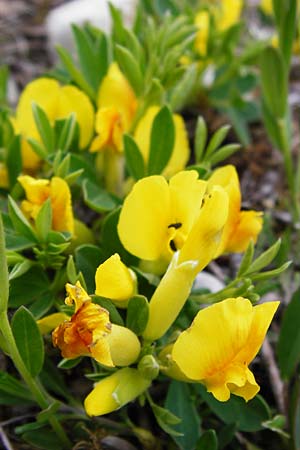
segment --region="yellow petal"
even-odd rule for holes
[[[215,186],[209,195],[205,200],[204,204],[201,209],[197,219],[192,228],[187,238],[185,243],[179,253],[178,263],[180,264],[186,261],[197,261],[197,265],[195,269],[196,273],[202,270],[215,256],[220,244],[221,234],[228,215],[228,196],[224,189],[219,186]]]
[[[171,178],[169,184],[171,203],[171,210],[172,222],[182,224],[180,231],[186,236],[187,236],[198,216],[201,207],[204,194],[206,190],[207,182],[198,179],[198,172],[191,170],[193,171],[183,171],[178,173]]]
[[[100,151],[107,147],[108,147],[121,151],[123,146],[122,139],[124,128],[123,120],[121,115],[116,108],[110,107],[104,107],[99,109],[96,115],[96,121],[95,126],[98,136],[94,139],[90,148],[90,152]]]
[[[140,353],[141,347],[140,343],[136,335],[128,328],[112,324],[111,332],[106,339],[108,343],[110,350],[111,357],[114,365],[119,366],[128,366],[134,363],[137,359]]]
[[[65,300],[65,303],[70,306],[76,305],[75,306],[75,312],[77,312],[81,307],[85,301],[90,301],[91,299],[87,292],[85,291],[81,285],[80,281],[77,281],[75,285],[73,285],[69,283],[66,284],[66,290],[67,296]]]
[[[50,197],[51,195],[52,215],[52,219],[53,229],[59,231],[66,231],[73,234],[74,230],[74,221],[71,198],[71,193],[68,185],[64,179],[57,177],[53,177],[51,180],[51,184],[50,186],[51,190]]]
[[[220,14],[216,18],[216,25],[219,30],[223,31],[227,29],[238,22],[240,18],[243,6],[243,0],[222,0],[220,7]]]
[[[151,176],[138,181],[134,186],[132,190],[125,200],[122,208],[118,225],[118,231],[121,242],[128,251],[141,259],[154,260],[159,258],[168,240],[168,226],[170,222],[170,197],[168,184],[162,176]]]
[[[59,312],[57,312],[49,315],[41,319],[37,320],[37,324],[42,335],[50,333],[51,331],[59,325],[66,320],[68,320],[71,318],[67,314]]]
[[[50,120],[51,122],[55,119],[57,112],[57,105],[60,92],[60,88],[59,83],[55,80],[47,78],[39,78],[27,84],[27,85],[21,94],[16,111],[16,119],[17,125],[22,135],[31,137],[38,138],[39,134],[36,127],[32,110],[32,102],[36,102],[45,112]]]
[[[115,62],[109,68],[107,75],[104,78],[100,86],[98,97],[98,107],[101,108],[113,107],[120,113],[124,122],[124,127],[125,131],[128,131],[131,125],[137,106],[137,100],[133,90]]]
[[[198,51],[200,55],[205,56],[207,52],[207,44],[209,35],[210,19],[209,13],[207,10],[203,10],[198,13],[195,18],[195,26],[196,24],[198,30],[196,36],[195,43],[195,47],[197,51]]]
[[[175,141],[172,155],[166,167],[163,172],[163,176],[169,177],[181,170],[183,170],[189,158],[190,152],[188,141],[187,132],[185,128],[184,122],[181,116],[177,114],[173,114],[173,117],[175,129]],[[145,161],[148,162],[150,147],[150,139],[153,121],[160,108],[157,106],[152,106],[147,109],[144,115],[140,120],[135,130],[134,137],[140,149]]]
[[[28,201],[38,205],[42,205],[46,201],[50,194],[49,180],[43,179],[36,179],[28,175],[18,176],[18,180],[22,186],[25,192]]]
[[[84,406],[86,411],[89,416],[98,416],[110,413],[133,400],[144,392],[150,385],[151,381],[145,378],[136,369],[124,368],[105,378],[99,382],[86,398],[84,402]]]
[[[208,390],[220,401],[227,401],[231,393],[241,396],[247,401],[255,396],[259,389],[254,377],[249,369],[248,365],[258,352],[279,302],[273,302],[253,307],[248,299],[240,298],[231,298],[200,311],[194,320],[191,327],[182,333],[174,344],[172,355],[174,360],[184,374],[190,378],[205,384]]]
[[[249,345],[246,347],[239,353],[238,358],[239,361],[244,361],[248,364],[252,361],[258,352],[261,346],[271,322],[274,315],[280,303],[278,300],[273,302],[267,302],[262,304],[256,305],[253,309],[253,317],[250,329],[248,339]]]
[[[114,367],[114,363],[112,359],[110,350],[110,346],[107,340],[107,338],[103,338],[98,340],[92,345],[90,347],[91,356],[98,362],[108,367]]]
[[[4,163],[0,162],[0,188],[5,188],[9,187],[9,181],[8,172],[6,167]]]
[[[239,215],[239,220],[230,236],[228,237],[228,241],[226,245],[225,252],[244,252],[247,248],[249,244],[251,239],[256,243],[258,236],[262,229],[263,221],[262,213],[250,210],[252,211],[241,211]]]
[[[80,135],[79,144],[80,148],[85,148],[89,143],[93,134],[94,114],[94,110],[92,104],[87,95],[74,86],[67,85],[60,89],[55,119],[64,119],[74,112],[80,129]]]
[[[241,298],[231,298],[201,310],[197,315],[190,328],[183,332],[175,342],[172,355],[175,361],[183,372],[190,378],[196,380],[203,380],[219,372],[231,363],[242,349],[246,346],[252,322],[252,306],[249,300]]]
[[[113,300],[124,301],[124,302],[134,295],[136,284],[136,278],[133,272],[125,266],[125,265],[121,260],[119,254],[114,254],[98,267],[96,273],[95,278],[96,288],[95,293],[97,295],[109,298]]]
[[[241,195],[239,181],[237,173],[235,167],[231,165],[227,165],[214,171],[212,175],[208,181],[208,189],[211,190],[215,185],[219,185],[223,187],[228,194],[229,202],[228,217],[223,231],[219,249],[218,252],[218,256],[223,253],[227,249],[227,245],[229,238],[233,233],[235,229],[236,225],[239,220],[240,211],[241,203]]]

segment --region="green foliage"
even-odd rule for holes
[[[153,123],[151,133],[148,167],[147,171],[148,175],[160,174],[167,164],[171,156],[175,140],[175,130],[172,115],[168,107],[164,105],[160,110],[155,117]]]
[[[181,435],[172,436],[179,447],[184,450],[189,450],[196,447],[195,446],[201,434],[200,421],[195,405],[191,400],[191,392],[187,384],[173,380],[169,386],[168,393],[166,398],[165,407],[175,415],[181,418],[181,422],[174,426],[175,430]]]
[[[126,164],[126,166],[131,177],[137,180],[145,176],[145,165],[143,157],[137,144],[133,138],[129,135],[125,134],[123,140],[124,138],[124,149]]]
[[[127,310],[126,322],[126,326],[134,332],[138,336],[142,334],[146,327],[148,321],[149,315],[149,310],[148,301],[146,297],[141,295],[136,295],[129,300]]]
[[[298,323],[299,325],[300,309],[300,290],[297,290],[294,294],[290,303],[286,308],[283,318],[279,338],[277,349],[278,357],[278,361],[282,377],[285,379],[292,377],[300,360],[300,333]]]
[[[14,314],[12,322],[12,329],[16,343],[22,359],[32,377],[36,377],[40,372],[42,368],[44,359],[44,348],[42,338],[35,320],[31,312],[22,305]]]

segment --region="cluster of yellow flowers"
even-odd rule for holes
[[[127,191],[118,222],[118,235],[125,249],[140,260],[139,267],[142,271],[162,276],[149,302],[149,319],[140,337],[128,328],[112,323],[109,312],[98,304],[96,295],[110,300],[116,307],[126,309],[131,298],[140,292],[135,272],[122,262],[118,254],[114,254],[99,266],[95,274],[95,292],[90,295],[80,283],[66,285],[66,304],[75,308],[72,316],[58,311],[37,321],[42,333],[52,332],[53,345],[59,348],[64,358],[90,357],[107,368],[115,368],[114,372],[98,382],[85,400],[85,409],[89,415],[106,414],[124,405],[144,392],[158,374],[158,370],[148,372],[142,369],[146,358],[151,356],[154,366],[166,375],[175,379],[203,383],[218,401],[227,401],[231,393],[242,397],[247,401],[255,396],[260,388],[248,366],[258,352],[279,302],[272,302],[253,306],[249,300],[241,297],[228,299],[200,310],[189,328],[156,350],[152,344],[166,334],[175,321],[189,296],[196,277],[211,261],[228,252],[244,252],[251,240],[255,243],[262,226],[262,213],[241,210],[241,195],[238,175],[233,165],[227,165],[215,170],[207,180],[200,179],[196,170],[184,170],[191,154],[184,119],[178,114],[173,114],[175,141],[172,155],[162,174],[145,177],[124,187],[124,158],[123,133],[131,133],[139,148],[146,165],[149,158],[151,129],[160,106],[152,105],[137,119],[139,100],[116,63],[112,63],[99,88],[96,105],[79,88],[70,85],[62,86],[53,79],[41,78],[30,83],[22,93],[15,115],[11,120],[15,130],[21,135],[23,174],[17,179],[25,191],[21,209],[28,220],[34,223],[44,203],[50,199],[52,211],[52,230],[70,233],[75,239],[76,233],[70,188],[64,179],[57,176],[47,179],[36,178],[42,171],[42,160],[31,148],[28,138],[42,142],[32,111],[32,102],[36,102],[45,112],[51,124],[74,113],[79,127],[79,148],[97,154],[95,163],[103,176],[107,189],[121,196]],[[201,55],[206,55],[211,16],[220,33],[239,20],[243,4],[242,0],[229,0],[199,13],[196,18],[198,30],[195,45]],[[148,355],[142,350],[147,346]]]

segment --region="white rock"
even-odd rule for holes
[[[218,292],[219,291],[225,287],[225,284],[222,282],[215,276],[205,271],[203,271],[198,274],[196,278],[193,286],[193,290],[200,289],[207,289],[212,293]]]
[[[59,6],[52,10],[48,15],[45,23],[49,41],[50,51],[54,51],[55,44],[61,45],[73,54],[75,46],[72,35],[71,24],[82,25],[86,23],[90,23],[107,33],[111,31],[111,20],[108,3],[108,0],[74,0],[65,4]],[[121,10],[124,21],[125,27],[131,27],[134,21],[137,2],[139,0],[111,0],[110,2],[116,7]]]

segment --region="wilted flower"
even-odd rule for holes
[[[254,397],[259,390],[253,374],[247,367],[259,351],[268,328],[280,302],[270,302],[255,306],[247,299],[240,297],[238,298],[230,298],[199,311],[190,328],[181,333],[173,346],[172,357],[183,373],[190,379],[204,384],[209,392],[219,401],[227,401],[232,393],[242,397],[247,401]]]
[[[219,255],[226,252],[242,252],[246,250],[251,240],[255,243],[262,228],[262,213],[253,210],[247,211],[241,211],[241,196],[239,180],[235,167],[231,165],[227,165],[214,171],[208,182],[208,190],[212,188],[216,185],[222,186],[228,194],[229,204],[228,218],[223,232],[218,254]]]
[[[86,292],[78,281],[76,285],[66,284],[67,296],[65,302],[69,305],[75,304],[75,311],[70,319],[59,324],[59,326],[52,332],[53,344],[60,349],[64,358],[75,358],[79,356],[90,356],[100,363],[107,366],[127,366],[134,362],[138,357],[140,350],[140,344],[138,339],[132,331],[126,328],[110,323],[108,311],[92,301],[91,297]]]
[[[48,78],[38,78],[27,85],[21,95],[17,106],[15,119],[12,119],[16,132],[21,134],[22,138],[22,153],[23,167],[30,170],[34,170],[40,165],[40,159],[32,149],[26,138],[33,138],[40,142],[39,133],[34,118],[32,110],[32,103],[35,102],[43,109],[52,124],[55,120],[67,118],[71,113],[75,113],[79,128],[80,133],[79,142],[80,148],[85,148],[92,138],[94,118],[94,110],[90,100],[86,95],[76,87],[71,85],[61,86],[56,80]]]
[[[54,177],[49,180],[43,179],[35,179],[30,176],[27,175],[23,176],[19,176],[18,180],[25,191],[26,199],[22,201],[21,208],[26,216],[31,219],[36,219],[41,207],[47,199],[50,199],[52,210],[52,228],[57,231],[66,231],[73,234],[74,228],[74,222],[71,199],[71,193],[68,185],[65,180],[59,177]]]

